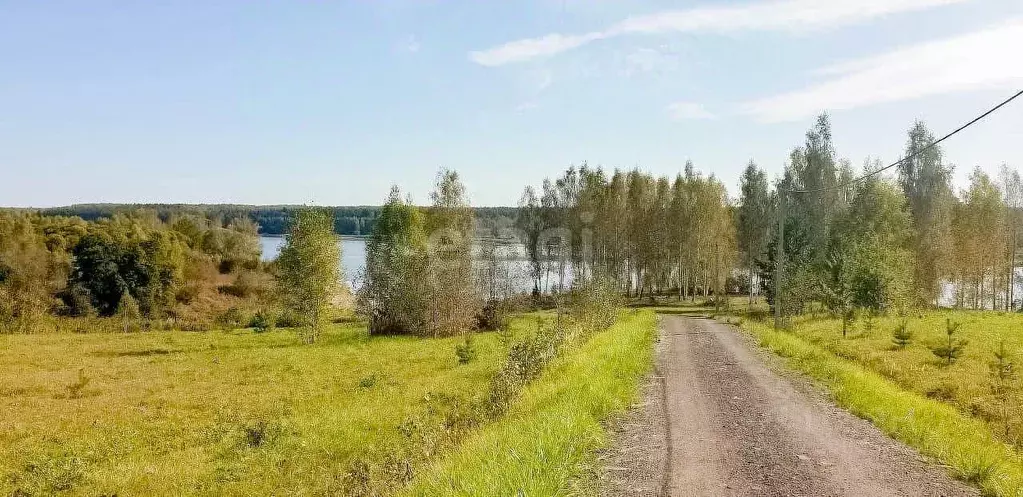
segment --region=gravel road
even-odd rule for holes
[[[611,496],[874,496],[978,496],[978,491],[950,478],[944,469],[925,462],[917,452],[881,434],[874,426],[834,406],[802,377],[782,371],[775,357],[754,348],[742,334],[716,321],[676,316],[662,316],[656,370],[643,389],[644,399],[616,429],[614,446],[602,456],[604,468],[601,480],[601,494]]]

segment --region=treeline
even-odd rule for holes
[[[52,322],[51,317],[107,317],[120,315],[132,326],[139,326],[143,317],[149,323],[165,322],[176,327],[208,326],[211,318],[260,295],[267,287],[267,277],[261,264],[256,225],[245,218],[236,218],[225,224],[197,215],[181,213],[163,220],[152,210],[138,210],[87,221],[79,217],[47,216],[28,212],[0,211],[0,332],[30,332]]]
[[[1023,199],[1020,174],[1004,164],[996,180],[976,167],[966,188],[956,194],[951,182],[953,166],[946,162],[940,147],[931,146],[935,138],[922,122],[917,122],[909,129],[904,158],[892,174],[875,174],[856,182],[853,178],[879,172],[882,164],[868,159],[860,172],[854,171],[849,161],[837,159],[828,116],[822,115],[807,133],[805,143],[791,152],[783,175],[769,191],[765,174],[751,163],[743,176],[742,194],[738,203],[739,251],[749,273],[757,272],[770,302],[775,303],[775,284],[781,292],[780,305],[786,314],[803,312],[813,305],[821,305],[833,311],[847,313],[859,308],[885,312],[940,305],[1011,310],[1019,308],[1019,300],[1014,291]],[[784,233],[780,282],[775,282],[779,241],[778,208],[783,209]],[[774,219],[775,226],[764,222],[760,219]]]
[[[656,177],[638,170],[605,172],[601,168],[571,167],[555,180],[545,179],[539,189],[527,185],[521,197],[517,224],[530,262],[534,293],[566,290],[573,279],[587,280],[594,275],[610,278],[622,293],[638,296],[674,292],[681,298],[722,294],[737,287],[731,272],[736,257],[734,211],[730,205],[724,184],[713,175],[703,176],[688,162],[683,172],[673,177]]]
[[[79,217],[87,221],[94,221],[103,218],[111,218],[115,215],[129,213],[140,209],[155,212],[158,218],[166,222],[172,218],[186,214],[204,217],[218,224],[226,225],[235,220],[243,219],[253,222],[258,226],[260,235],[283,235],[287,233],[292,217],[305,207],[294,205],[283,205],[261,206],[221,204],[204,205],[200,204],[78,204],[70,206],[41,209],[39,213],[46,216]],[[370,236],[383,209],[379,206],[342,206],[325,208],[331,213],[335,233],[348,236]],[[481,237],[507,233],[514,223],[515,207],[473,207],[478,229],[477,236]]]

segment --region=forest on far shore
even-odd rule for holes
[[[160,219],[165,222],[175,216],[189,214],[197,215],[214,220],[220,220],[220,225],[227,225],[236,219],[246,218],[256,223],[261,235],[282,235],[287,233],[290,220],[296,211],[300,210],[305,206],[297,205],[246,205],[224,204],[132,204],[96,203],[37,209],[23,209],[47,216],[76,216],[88,221],[95,221],[101,218],[111,218],[116,214],[125,214],[142,209],[155,212]],[[335,233],[348,236],[369,236],[382,210],[382,206],[336,206],[328,208],[333,211]],[[483,237],[508,237],[514,225],[517,207],[474,207],[477,235]]]

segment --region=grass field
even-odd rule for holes
[[[261,334],[250,331],[0,335],[0,495],[70,494],[77,495],[285,494],[289,495],[388,494],[445,454],[466,454],[462,438],[477,440],[513,421],[543,427],[548,413],[538,402],[591,408],[562,423],[547,449],[563,448],[574,456],[566,461],[565,474],[575,474],[589,447],[563,437],[565,433],[582,433],[595,440],[602,433],[593,416],[613,412],[632,395],[636,377],[610,378],[608,375],[639,372],[634,361],[631,369],[579,370],[572,358],[582,354],[644,362],[643,341],[622,342],[610,331],[601,333],[578,349],[570,349],[551,376],[527,390],[506,417],[476,428],[466,410],[486,395],[491,377],[504,361],[508,347],[496,333],[477,334],[477,359],[460,366],[454,350],[460,339],[426,339],[368,336],[362,324],[334,325],[316,345],[301,345],[293,332],[283,330]],[[590,388],[588,380],[601,387],[600,397],[560,398],[562,392]],[[536,326],[534,317],[514,319],[512,335],[522,336]],[[556,389],[541,400],[537,388]],[[635,316],[626,327],[637,338]],[[514,480],[516,464],[502,468]],[[652,331],[652,313],[641,324]]]
[[[504,349],[495,334],[481,334],[476,341],[478,360],[460,366],[453,350],[459,339],[370,338],[359,325],[340,325],[331,329],[316,346],[300,345],[292,331],[258,334],[247,330],[201,333],[173,332],[122,334],[43,335],[0,336],[0,494],[9,495],[16,489],[32,494],[70,490],[77,494],[111,494],[134,495],[198,493],[251,494],[288,493],[328,493],[357,486],[385,486],[400,478],[406,464],[416,464],[444,446],[446,417],[485,392],[488,379],[503,359]]]

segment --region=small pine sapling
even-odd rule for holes
[[[993,380],[992,391],[999,404],[1000,416],[1005,428],[1005,436],[1009,437],[1009,399],[1011,394],[1015,387],[1015,382],[1017,374],[1015,367],[1014,361],[1011,354],[1006,348],[1004,339],[999,344],[999,348],[993,354],[995,359],[991,364],[991,375]]]
[[[857,312],[856,307],[848,305],[843,308],[842,317],[842,334],[843,338],[847,337],[848,330],[853,324],[856,318]]]
[[[874,317],[872,311],[868,309],[863,314],[863,330],[865,335],[870,335],[875,327]]]
[[[956,338],[956,334],[962,324],[946,319],[946,333],[947,339],[945,343],[931,348],[934,355],[945,361],[945,365],[951,365],[960,357],[968,342],[964,340]]]
[[[892,341],[899,350],[904,349],[912,342],[913,336],[912,331],[908,329],[907,322],[904,320],[894,329]]]
[[[456,345],[455,351],[459,364],[467,364],[473,361],[477,356],[477,351],[474,342],[473,336],[471,332],[465,334],[465,338],[463,343]]]

